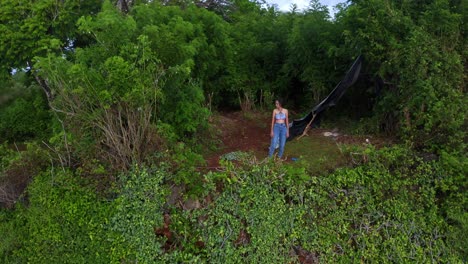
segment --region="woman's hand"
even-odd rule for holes
[[[288,139],[289,137],[289,131],[287,131],[286,136]]]
[[[275,132],[271,131],[270,136],[272,139],[274,137],[274,133]]]

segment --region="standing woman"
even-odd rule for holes
[[[288,110],[282,107],[282,103],[283,103],[281,99],[276,99],[275,104],[276,108],[273,111],[271,125],[271,131],[270,135],[272,139],[269,151],[269,157],[272,157],[279,140],[279,150],[278,157],[281,158],[283,154],[286,140],[289,136],[289,127],[288,114]]]

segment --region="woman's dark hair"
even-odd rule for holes
[[[282,107],[284,104],[284,100],[281,98],[276,98],[274,102],[274,104],[277,100],[278,102]]]

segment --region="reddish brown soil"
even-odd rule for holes
[[[219,147],[219,151],[212,154],[207,158],[207,166],[210,168],[219,167],[219,158],[224,154],[236,151],[240,151],[247,152],[252,151],[259,156],[263,153],[266,157],[270,141],[270,123],[271,121],[268,116],[260,113],[249,113],[247,118],[242,112],[232,112],[215,116],[213,120],[213,125],[219,129],[219,136],[222,143]]]

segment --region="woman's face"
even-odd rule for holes
[[[281,108],[281,105],[279,101],[277,100],[276,99],[275,104],[276,108],[279,109]]]

